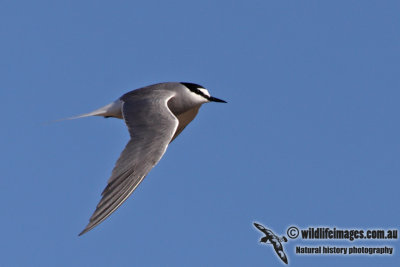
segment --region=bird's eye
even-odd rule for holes
[[[208,97],[210,97],[210,95],[207,89],[202,88],[198,88],[198,89],[200,92]]]

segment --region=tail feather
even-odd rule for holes
[[[121,109],[122,105],[122,101],[118,100],[91,112],[82,114],[75,116],[61,119],[53,121],[53,122],[57,122],[66,120],[70,120],[93,116],[114,117],[122,119],[122,114]]]

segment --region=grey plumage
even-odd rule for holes
[[[117,161],[105,189],[102,193],[102,197],[90,219],[89,223],[79,235],[86,233],[102,222],[112,213],[127,199],[149,172],[159,161],[165,152],[170,142],[176,138],[182,131],[195,117],[201,105],[207,102],[226,102],[210,96],[207,90],[198,84],[170,82],[152,85],[132,91],[124,95],[118,100],[98,110],[76,117],[97,116],[123,118],[128,128],[131,138]]]

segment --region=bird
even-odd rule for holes
[[[202,104],[210,102],[228,103],[225,101],[211,96],[207,89],[198,84],[186,82],[165,82],[147,86],[128,92],[115,101],[94,111],[73,117],[67,119],[74,119],[92,116],[101,116],[107,118],[116,118],[124,120],[130,135],[130,139],[116,162],[106,186],[101,194],[101,198],[87,225],[79,234],[79,237],[98,225],[111,215],[132,193],[163,156],[168,146],[185,128],[196,116]]]
[[[281,239],[271,231],[260,224],[254,222],[254,226],[265,234],[265,236],[260,239],[260,242],[267,243],[268,241],[273,245],[274,249],[279,257],[284,263],[288,264],[288,260],[286,255],[283,250],[283,247],[281,242],[287,242],[287,239],[284,235]]]

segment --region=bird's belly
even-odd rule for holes
[[[176,116],[179,122],[177,129],[171,141],[172,142],[183,130],[195,117],[197,114],[200,107],[199,105],[198,107],[191,109],[183,113]]]

